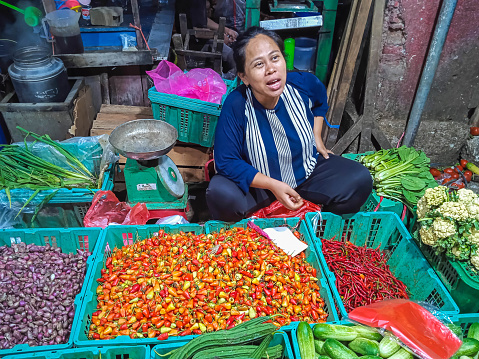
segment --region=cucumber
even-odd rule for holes
[[[323,344],[324,346],[324,341],[322,341],[318,339],[314,339],[314,343],[315,351],[317,354],[324,354],[323,349],[322,351]]]
[[[328,338],[325,341],[323,348],[327,355],[334,359],[343,359],[358,358],[357,354],[346,346],[341,343],[335,339]]]
[[[297,337],[300,353],[302,359],[316,359],[317,355],[315,352],[315,348],[313,332],[310,326],[307,322],[300,322],[297,328]]]
[[[475,356],[475,354],[479,352],[479,341],[475,339],[471,338],[464,338],[461,346],[457,352],[454,354],[459,357],[462,356]]]
[[[350,328],[352,328],[357,332],[358,336],[358,337],[367,338],[365,339],[375,340],[379,342],[382,338],[383,336],[379,333],[373,328],[368,327],[360,325],[356,325]]]
[[[467,338],[471,338],[474,339],[479,340],[479,323],[472,323],[468,331]]]
[[[461,327],[452,323],[447,323],[445,324],[458,338],[462,339],[463,337],[463,332]]]
[[[355,352],[362,355],[370,355],[375,356],[379,355],[379,343],[376,341],[371,340],[364,338],[356,338],[348,344],[348,347]]]
[[[328,338],[332,339],[336,339],[340,341],[351,341],[355,339],[358,335],[356,331],[352,327],[341,325],[337,325],[322,323],[317,323],[313,328],[313,333],[315,338],[322,340],[328,339]]]
[[[359,357],[361,359],[381,359],[381,357],[373,355],[367,355]]]
[[[472,357],[466,356],[460,356],[459,359],[474,359]]]
[[[414,358],[412,354],[407,351],[403,348],[401,348],[394,354],[387,359],[412,359]]]
[[[398,351],[400,349],[400,345],[395,341],[387,337],[385,337],[380,341],[379,346],[379,353],[382,358],[388,358]]]
[[[331,357],[324,355],[319,355],[317,359],[331,359]]]

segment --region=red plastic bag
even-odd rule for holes
[[[126,202],[120,202],[113,192],[109,191],[98,191],[93,198],[92,204],[86,214],[84,220],[84,227],[100,227],[104,228],[110,224],[129,225],[145,225],[149,218],[149,213],[144,203],[137,203],[134,207],[130,207]]]
[[[250,217],[261,218],[280,218],[299,217],[302,219],[304,219],[305,214],[309,212],[321,212],[321,207],[309,201],[303,199],[304,205],[299,209],[294,211],[290,210],[285,207],[277,200],[268,206],[257,211],[253,213]]]
[[[430,312],[417,303],[403,299],[394,299],[377,302],[366,306],[356,308],[348,314],[348,319],[352,320],[371,327],[382,328],[392,333],[407,346],[417,355],[425,359],[447,359],[453,356],[456,351],[460,348],[462,342],[450,329],[439,320]]]

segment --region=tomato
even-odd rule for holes
[[[466,166],[468,162],[467,160],[463,159],[460,160],[460,165],[464,168],[466,168]]]
[[[470,127],[470,134],[474,136],[478,136],[479,134],[479,127]]]
[[[459,182],[455,182],[450,185],[453,188],[462,189],[460,188],[465,188],[465,184],[461,182],[457,183]]]
[[[460,175],[456,172],[453,173],[449,175],[451,175],[451,178],[455,179],[459,179],[460,177]]]
[[[447,168],[442,171],[445,173],[447,173],[452,175],[453,173],[457,173],[455,169],[453,168]]]
[[[466,170],[463,174],[467,182],[470,182],[472,178],[472,172],[470,170]]]
[[[441,171],[435,168],[430,168],[430,172],[433,177],[437,177],[441,175],[442,173]]]
[[[463,166],[459,165],[460,166],[454,166],[456,167],[456,171],[458,171],[463,172],[464,170]]]

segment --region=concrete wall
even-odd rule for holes
[[[479,105],[479,0],[459,0],[443,50],[431,91],[422,116],[422,122],[414,146],[422,149],[437,162],[456,159],[460,146],[467,140],[469,127],[468,120],[474,108]],[[380,79],[379,96],[376,106],[376,116],[382,129],[393,144],[397,143],[404,130],[418,84],[437,17],[442,2],[438,0],[388,0],[385,14],[383,36],[383,50],[380,62]]]

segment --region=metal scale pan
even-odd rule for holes
[[[185,185],[182,177],[173,161],[166,155],[176,144],[178,133],[175,127],[161,120],[142,119],[127,122],[115,128],[109,136],[109,142],[121,155],[134,160],[147,169],[154,167],[161,182],[169,193],[178,199],[183,196],[185,192]]]

